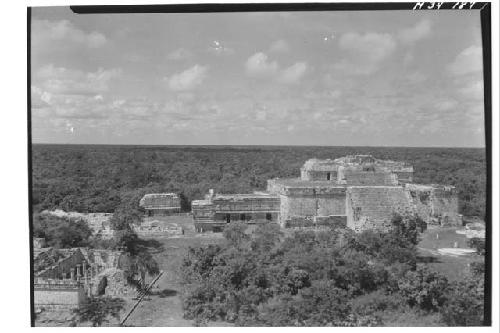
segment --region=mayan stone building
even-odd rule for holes
[[[141,199],[139,204],[146,212],[146,216],[157,216],[168,215],[180,212],[181,208],[180,199],[178,195],[174,193],[150,193],[152,194],[147,194]]]
[[[256,214],[266,214],[266,220],[278,221],[282,227],[302,227],[326,225],[334,225],[347,227],[357,231],[368,229],[387,230],[395,213],[418,215],[425,223],[440,225],[461,225],[462,221],[458,211],[458,202],[456,190],[452,186],[412,184],[413,178],[413,167],[407,163],[377,159],[370,155],[353,155],[331,160],[311,159],[305,162],[301,169],[299,178],[277,179],[268,180],[266,193],[242,195],[217,195],[209,194],[205,200],[193,201],[192,208],[197,230],[201,229],[210,230],[209,225],[220,227],[234,220],[233,215],[240,212],[252,216]],[[251,220],[242,215],[235,220]]]
[[[136,287],[129,283],[129,278],[141,279],[136,276],[131,276],[130,271],[129,256],[123,252],[106,250],[101,250],[85,248],[55,249],[51,247],[35,247],[34,252],[34,304],[36,309],[52,310],[69,309],[77,308],[86,302],[88,297],[100,295],[117,296],[136,295]]]
[[[234,221],[245,221],[251,223],[270,221],[278,221],[280,209],[280,201],[279,196],[266,193],[242,194],[226,194],[228,195],[216,194],[210,189],[210,193],[206,195],[204,200],[194,200],[192,203],[192,211],[195,222],[195,227],[197,231],[206,231],[210,230],[219,231],[227,224]]]

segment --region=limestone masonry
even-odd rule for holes
[[[140,205],[146,212],[147,216],[163,215],[167,215],[180,212],[181,207],[180,203],[180,199],[177,194],[173,193],[155,193],[151,194],[146,194],[140,201]]]
[[[131,278],[139,281],[143,277],[132,276],[129,269],[130,263],[128,255],[119,251],[101,250],[85,248],[57,249],[50,247],[42,247],[42,243],[39,238],[34,249],[34,299],[35,309],[53,310],[77,308],[86,302],[88,297],[92,295],[108,295],[112,296],[135,295],[137,289],[128,282]]]
[[[268,180],[267,191],[250,194],[236,194],[228,195],[216,194],[211,190],[204,200],[196,200],[192,202],[192,211],[197,231],[219,230],[232,221],[246,221],[250,223],[276,221],[283,227],[302,227],[328,225],[344,226],[359,232],[366,229],[387,230],[390,226],[394,213],[416,215],[428,224],[444,225],[462,225],[462,217],[458,212],[458,200],[455,187],[434,184],[424,185],[413,184],[413,166],[403,162],[377,159],[370,155],[351,155],[332,160],[309,159],[300,170],[301,178],[273,179]]]

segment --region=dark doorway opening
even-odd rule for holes
[[[231,216],[228,212],[225,217],[226,221],[226,223],[230,223],[231,221]]]
[[[105,275],[99,282],[97,289],[97,295],[100,296],[104,295],[105,293],[106,288],[108,283],[107,278]]]
[[[240,214],[240,219],[241,221],[245,221],[246,220],[245,215],[246,214]]]
[[[331,180],[331,173],[329,172],[327,172],[327,180]]]
[[[267,221],[271,221],[272,219],[272,214],[270,213],[266,213],[266,219]]]

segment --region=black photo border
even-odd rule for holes
[[[72,11],[77,14],[114,14],[137,13],[210,13],[233,12],[326,11],[352,11],[403,10],[479,10],[481,24],[483,59],[484,113],[485,145],[486,153],[486,211],[485,218],[486,228],[485,281],[484,326],[491,326],[492,286],[492,149],[492,79],[491,2],[475,2],[473,9],[455,9],[457,2],[443,2],[439,9],[435,8],[432,2],[418,2],[422,4],[420,8],[416,8],[417,2],[382,2],[351,3],[347,2],[328,3],[237,3],[187,4],[131,5],[99,5],[69,6]],[[35,326],[34,290],[33,245],[32,169],[32,137],[31,114],[31,7],[27,7],[27,122],[28,140],[27,144],[28,164],[28,189],[29,223],[30,275],[30,295],[31,327]]]

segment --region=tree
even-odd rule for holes
[[[106,297],[93,297],[89,299],[86,303],[79,308],[73,311],[77,316],[77,321],[81,323],[89,322],[95,327],[100,326],[104,323],[109,321],[111,317],[119,321],[120,312],[124,307],[125,303],[123,299],[118,298]]]
[[[441,274],[431,271],[425,267],[419,267],[414,271],[408,271],[403,278],[398,281],[399,292],[411,307],[416,306],[424,310],[431,311],[436,311],[445,303],[448,286],[448,280]]]
[[[449,326],[479,326],[484,325],[483,321],[484,311],[484,281],[482,276],[477,278],[469,278],[464,281],[461,281],[453,283],[447,296],[447,301],[440,310],[440,313],[445,323]]]
[[[244,222],[232,222],[228,226],[224,228],[223,234],[224,238],[228,241],[230,245],[237,247],[242,246],[244,242],[250,239],[249,235],[246,232],[248,225]]]
[[[34,214],[33,219],[33,233],[35,237],[45,238],[47,245],[57,248],[64,248],[83,247],[89,244],[92,233],[86,222],[80,219],[76,220],[54,216],[46,214]]]
[[[486,251],[485,244],[485,239],[483,238],[470,238],[468,241],[468,246],[472,248],[476,249],[478,255],[480,255],[484,256]]]

